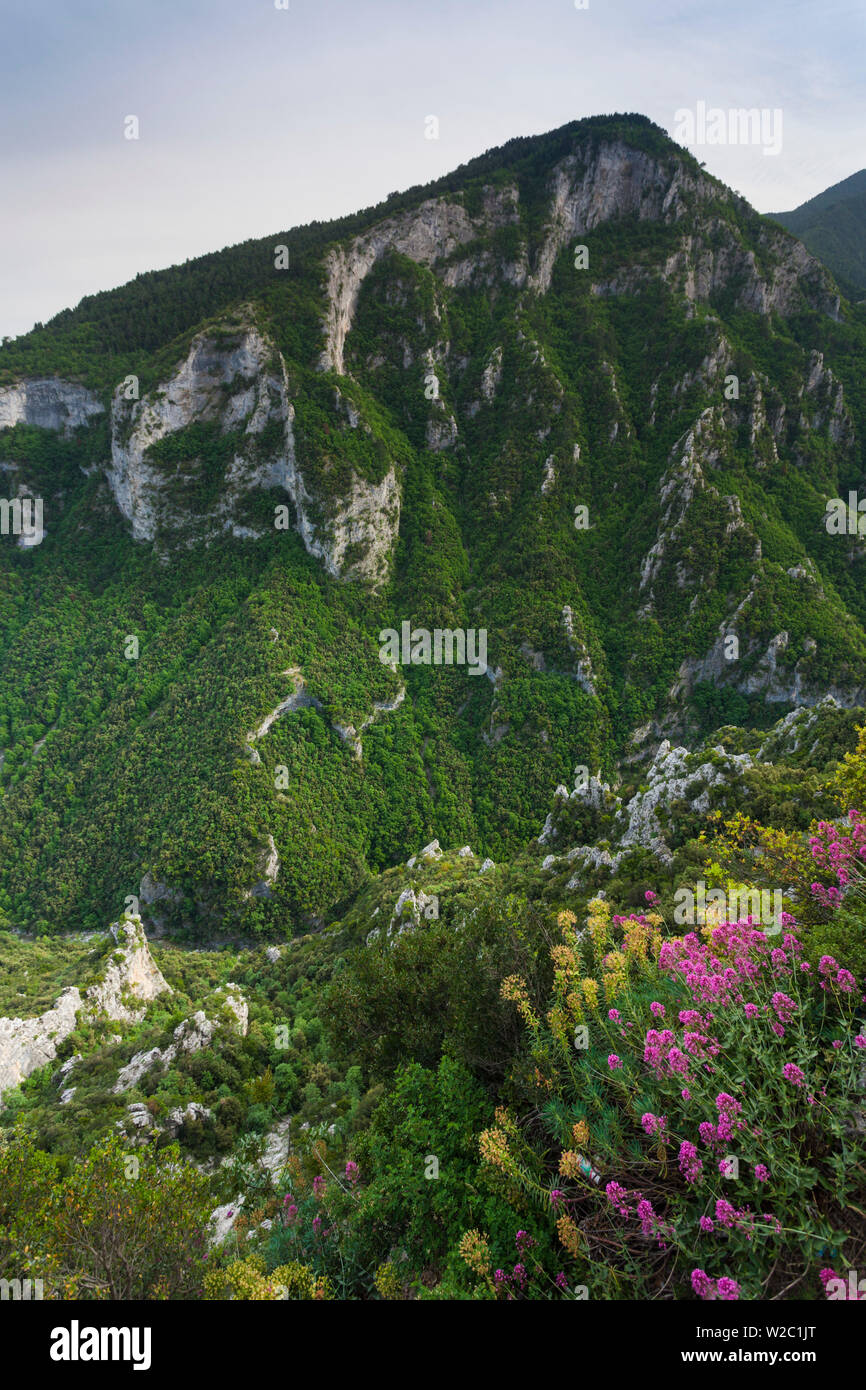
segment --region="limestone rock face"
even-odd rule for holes
[[[684,229],[678,248],[668,257],[663,276],[691,303],[706,302],[729,286],[735,289],[738,307],[765,315],[793,313],[805,297],[811,307],[838,319],[841,302],[826,270],[802,245],[768,222],[760,231],[762,262],[742,245],[735,232],[711,206],[718,190],[713,181],[681,164],[664,160],[615,139],[604,139],[584,155],[567,155],[553,170],[546,235],[527,286],[543,294],[550,289],[554,263],[561,250],[612,218],[629,216],[670,225],[682,220]],[[593,284],[595,294],[633,294],[653,271],[631,266],[608,284]]]
[[[617,216],[635,215],[642,220],[674,220],[682,208],[684,196],[706,198],[710,190],[709,181],[699,180],[678,165],[673,175],[656,159],[619,141],[601,142],[588,161],[583,162],[576,156],[568,156],[557,165],[554,173],[547,235],[530,282],[531,287],[545,293],[549,289],[554,262],[561,249],[576,237]]]
[[[326,524],[319,530],[312,524],[302,506],[310,500],[306,492],[298,506],[299,528],[308,552],[321,559],[329,573],[336,577],[360,578],[376,587],[382,584],[387,576],[388,565],[399,527],[401,496],[395,468],[393,465],[378,484],[353,477],[349,493],[339,501]],[[361,558],[353,558],[359,550]]]
[[[816,649],[815,639],[805,638],[803,655],[793,665],[783,662],[791,640],[786,630],[774,635],[763,650],[758,643],[751,643],[744,656],[757,659],[741,677],[725,656],[726,634],[732,630],[732,622],[724,622],[716,642],[704,657],[686,659],[679,668],[680,686],[676,689],[689,690],[697,682],[710,681],[718,685],[726,684],[747,695],[760,695],[767,704],[789,703],[801,708],[817,706],[829,699],[841,708],[855,708],[866,704],[866,687],[855,683],[845,687],[819,679],[812,678],[810,672],[810,657]]]
[[[370,946],[382,937],[392,947],[403,933],[416,931],[424,920],[438,920],[438,898],[434,895],[429,895],[419,889],[418,893],[410,887],[403,890],[398,897],[389,923],[387,928],[374,928],[367,934],[366,945]]]
[[[162,1062],[164,1054],[159,1047],[135,1054],[129,1063],[120,1070],[114,1089],[115,1093],[121,1093],[130,1089],[154,1066]]]
[[[280,867],[279,855],[272,834],[267,836],[267,844],[260,857],[262,876],[249,891],[251,896],[260,898],[269,899],[272,895],[273,886],[277,879]]]
[[[112,443],[108,482],[120,512],[130,522],[133,539],[165,545],[208,543],[227,532],[239,539],[261,539],[279,519],[275,508],[293,506],[295,524],[308,551],[335,577],[355,578],[376,586],[385,579],[399,521],[401,494],[394,464],[376,482],[351,474],[348,487],[336,497],[323,495],[301,471],[287,369],[282,356],[255,323],[252,311],[198,334],[171,376],[139,400],[128,400],[122,384],[114,394],[111,413]],[[254,493],[273,489],[273,521],[249,514]],[[345,403],[347,428],[369,429],[350,403]],[[204,508],[195,498],[203,487],[209,499]]]
[[[185,1124],[191,1120],[205,1121],[212,1118],[212,1112],[209,1108],[198,1102],[192,1101],[184,1107],[177,1107],[168,1113],[165,1123],[165,1128],[170,1137],[176,1138]]]
[[[658,814],[659,809],[670,807],[675,801],[686,800],[698,813],[708,813],[711,807],[710,789],[737,779],[746,768],[752,766],[752,758],[747,754],[728,754],[719,748],[715,760],[700,763],[683,748],[672,748],[665,739],[659,747],[648,775],[649,787],[644,791],[638,792],[619,813],[619,819],[625,823],[620,839],[621,849],[639,845],[652,850],[663,863],[670,863],[672,858]]]
[[[603,869],[614,873],[625,855],[638,846],[652,852],[661,863],[669,866],[673,859],[667,826],[671,809],[682,803],[700,815],[707,815],[717,803],[724,805],[724,789],[740,783],[744,772],[755,764],[749,753],[729,754],[720,745],[694,754],[683,747],[672,747],[667,739],[661,740],[647,772],[647,785],[635,793],[626,803],[598,776],[590,777],[564,800],[557,797],[537,843],[546,846],[556,839],[566,843],[564,829],[575,809],[594,812],[599,829],[596,843],[573,845],[566,853],[545,855],[542,869],[557,870],[564,864],[576,864],[576,871],[565,887],[570,891],[583,886],[582,871]]]
[[[444,198],[427,200],[417,208],[385,219],[374,228],[330,252],[326,264],[327,309],[324,326],[325,344],[321,360],[322,369],[344,374],[344,352],[363,280],[385,252],[392,249],[420,264],[432,267],[439,261],[450,260],[442,276],[447,284],[465,283],[472,272],[472,265],[450,262],[453,253],[484,233],[517,220],[516,187],[507,186],[500,189],[486,188],[483,209],[478,219],[471,218],[461,204]]]
[[[102,979],[81,992],[76,986],[65,990],[51,1008],[38,1017],[27,1019],[0,1019],[0,1097],[56,1057],[58,1047],[76,1027],[79,1015],[92,1019],[106,1018],[127,1023],[140,1022],[149,1002],[170,988],[151,957],[140,919],[136,917],[113,925],[112,930],[118,949],[110,954]],[[77,1054],[60,1068],[59,1079],[63,1080],[81,1056]],[[75,1087],[63,1090],[62,1103],[68,1104]]]
[[[117,962],[112,955],[102,980],[86,990],[86,1012],[91,1016],[104,1016],[121,1022],[136,1023],[143,1019],[147,1005],[160,994],[171,990],[151,956],[140,917],[136,916],[113,924],[111,929],[122,958]]]
[[[245,497],[255,489],[279,487],[291,492],[294,464],[292,421],[283,361],[254,325],[244,321],[199,333],[173,375],[139,400],[128,400],[121,384],[114,395],[111,414],[112,438],[109,484],[121,513],[130,521],[133,539],[147,541],[175,532],[206,540],[226,531],[242,537],[263,535],[261,528],[244,525],[240,514]],[[194,483],[202,468],[193,448],[184,448],[182,434],[193,426],[210,427],[223,436],[234,436],[220,486],[206,516],[199,515],[185,496],[184,484]],[[158,446],[175,449],[176,459],[166,462]],[[268,424],[277,424],[277,442],[272,441],[273,429],[262,439]]]
[[[69,435],[79,426],[87,424],[92,417],[104,412],[105,407],[96,395],[82,386],[55,378],[24,379],[6,387],[0,388],[0,430],[20,424],[26,424],[56,431]]]
[[[151,1117],[147,1107],[144,1103],[132,1103],[127,1108],[128,1117],[134,1128],[143,1130],[151,1128]]]
[[[224,1204],[214,1209],[209,1220],[210,1228],[209,1243],[214,1246],[221,1244],[233,1228],[244,1202],[244,1195],[239,1193],[234,1202]]]
[[[226,986],[214,994],[209,1002],[209,1007],[214,1011],[221,1009],[227,1011],[231,1026],[242,1036],[246,1036],[248,1031],[249,1009],[248,1004],[241,992],[240,987],[232,982],[227,982]]]
[[[51,1008],[38,1017],[28,1019],[0,1018],[0,1100],[5,1092],[13,1089],[35,1071],[51,1062],[56,1056],[58,1047],[75,1028],[77,1016],[82,1000],[77,988],[72,987],[64,991]]]
[[[249,1006],[237,986],[230,982],[207,1000],[210,1014],[200,1009],[174,1029],[172,1042],[165,1048],[156,1047],[135,1054],[119,1072],[114,1088],[115,1095],[125,1092],[135,1086],[151,1070],[158,1067],[162,1070],[166,1070],[180,1053],[193,1054],[210,1045],[222,1021],[219,1016],[221,1012],[229,1025],[243,1037],[248,1032]]]
[[[722,496],[706,479],[705,470],[719,461],[726,444],[723,418],[717,408],[709,407],[698,418],[694,425],[674,447],[669,465],[660,482],[661,524],[657,539],[645,558],[641,568],[640,589],[646,596],[645,611],[652,611],[654,586],[659,581],[676,584],[680,588],[694,588],[701,577],[690,562],[687,540],[689,527],[696,502],[704,493],[708,496],[719,518],[719,545],[727,550],[735,546],[756,562],[761,558],[760,541],[744,521],[738,496]]]
[[[261,1166],[270,1172],[276,1172],[285,1166],[291,1149],[290,1137],[291,1127],[291,1117],[284,1117],[265,1135],[265,1145],[260,1161]]]

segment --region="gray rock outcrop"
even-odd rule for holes
[[[19,381],[9,386],[0,388],[0,431],[22,423],[69,434],[80,426],[85,425],[97,414],[104,413],[105,407],[96,395],[82,386],[56,378],[32,378]]]
[[[127,1023],[139,1022],[144,1016],[148,1004],[160,994],[171,989],[151,957],[140,919],[136,917],[113,924],[112,931],[118,947],[109,956],[102,978],[82,991],[73,986],[63,992],[52,1007],[37,1017],[26,1019],[0,1018],[0,1096],[17,1086],[35,1071],[53,1061],[61,1044],[77,1026],[80,1018],[94,1021],[105,1018]],[[80,1056],[76,1055],[60,1068],[59,1080],[63,1080]],[[63,1103],[68,1103],[76,1088],[65,1088]]]

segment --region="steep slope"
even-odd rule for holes
[[[789,212],[771,214],[776,220],[801,239],[813,254],[823,261],[852,296],[862,298],[866,293],[866,170],[861,170]]]
[[[578,765],[611,774],[618,756],[650,756],[661,740],[730,722],[770,723],[787,709],[832,697],[847,708],[866,701],[866,644],[861,537],[827,530],[826,502],[860,486],[864,471],[866,322],[801,243],[757,215],[642,117],[597,118],[492,151],[447,178],[345,221],[250,243],[92,299],[0,351],[0,463],[10,496],[42,498],[45,538],[37,545],[2,544],[0,909],[15,926],[96,926],[134,894],[174,926],[279,929],[321,921],[375,872],[434,837],[496,858],[535,837],[550,793]],[[477,675],[467,665],[395,664],[382,635],[405,625],[486,635]]]

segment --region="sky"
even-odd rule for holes
[[[765,142],[691,146],[693,153],[762,212],[787,210],[865,166],[866,8],[859,0],[522,0],[49,0],[0,0],[0,336],[16,336],[90,293],[224,246],[368,207],[394,191],[430,180],[513,136],[538,134],[581,116],[639,111],[685,142],[683,112],[752,107],[768,113]],[[138,119],[138,139],[128,139],[131,115]]]

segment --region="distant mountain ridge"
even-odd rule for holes
[[[829,267],[849,295],[866,296],[866,168],[825,190],[792,211],[770,215],[803,241],[805,245]]]

